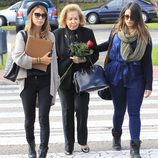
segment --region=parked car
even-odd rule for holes
[[[51,29],[52,30],[56,29],[57,27],[58,29],[58,23],[57,18],[58,16],[56,7],[52,2],[51,0],[22,0],[22,2],[18,10],[17,9],[16,18],[16,32],[20,31],[20,30],[24,29],[24,28],[27,23],[27,10],[29,6],[35,2],[39,2],[39,1],[47,4],[48,8],[48,18],[50,23]]]
[[[1,10],[0,11],[0,26],[4,26],[8,24],[15,23],[16,17],[16,10],[19,8],[21,1],[18,2],[5,9]]]
[[[84,10],[83,13],[85,16],[88,23],[93,24],[94,24],[105,21],[116,21],[119,16],[119,14],[124,6],[128,4],[132,0],[109,0],[108,2],[101,6],[96,8]],[[144,0],[133,0],[140,5],[142,12],[143,19],[146,23],[147,22],[157,17],[158,7],[152,3],[148,1]]]

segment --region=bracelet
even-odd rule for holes
[[[41,63],[41,61],[40,57],[38,57],[37,56],[36,61],[37,64]]]
[[[38,63],[41,63],[41,60],[39,56],[38,59]]]

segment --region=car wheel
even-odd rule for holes
[[[142,17],[144,22],[148,22],[148,15],[146,13],[142,12]]]
[[[6,25],[6,21],[4,17],[0,17],[0,26],[2,26]]]
[[[90,13],[87,18],[88,23],[91,24],[95,24],[99,22],[99,18],[97,14],[95,13]]]

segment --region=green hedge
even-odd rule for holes
[[[0,6],[3,7],[9,6],[21,0],[0,0]]]

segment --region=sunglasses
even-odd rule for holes
[[[34,13],[35,17],[35,18],[39,19],[41,16],[43,20],[44,19],[48,16],[47,15],[46,13],[41,14],[39,13]]]
[[[130,18],[132,17],[128,15],[124,15],[125,19],[126,20],[130,19],[132,21],[134,19]]]

